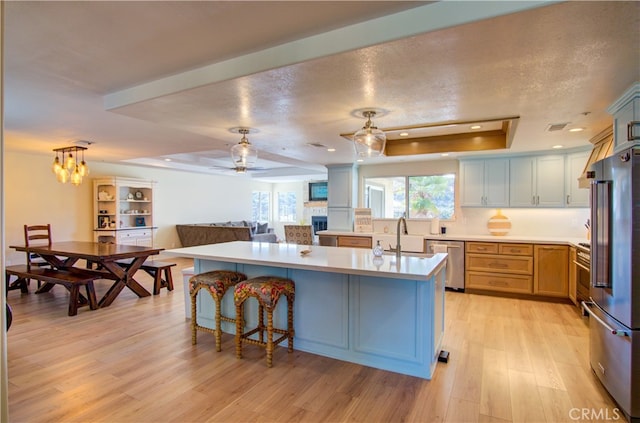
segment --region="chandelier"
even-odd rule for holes
[[[353,135],[354,146],[358,158],[380,156],[384,155],[386,140],[386,136],[384,132],[380,130],[372,123],[371,118],[376,115],[376,111],[372,110],[364,110],[362,113],[363,117],[367,118],[365,125]]]
[[[251,145],[246,136],[251,131],[247,128],[238,128],[236,131],[242,135],[240,142],[231,148],[231,157],[233,161],[235,171],[238,173],[245,173],[250,168],[254,167],[258,157],[257,149]]]
[[[89,168],[84,159],[84,152],[88,147],[76,146],[70,146],[72,147],[67,147],[52,149],[56,154],[54,161],[52,165],[52,170],[56,176],[58,182],[63,183],[71,182],[71,184],[77,186],[81,184],[83,177],[89,175]],[[78,161],[79,157],[79,152],[83,153],[81,161]]]

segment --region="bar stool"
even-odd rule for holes
[[[234,289],[234,300],[236,308],[236,334],[235,338],[236,348],[236,355],[238,359],[242,358],[242,342],[260,346],[266,348],[267,362],[267,367],[272,367],[272,359],[274,346],[287,339],[289,353],[293,352],[294,329],[293,324],[293,304],[295,297],[295,283],[290,279],[272,276],[261,276],[238,283]],[[258,326],[244,333],[244,302],[251,297],[255,297],[259,304],[258,315]],[[287,298],[287,329],[273,328],[273,312],[282,294]],[[273,340],[273,333],[283,334],[280,338]],[[267,325],[264,324],[264,312],[265,308],[267,312]],[[258,333],[259,340],[248,338],[252,335]],[[265,331],[267,335],[266,343],[264,339]]]
[[[199,330],[214,334],[216,342],[216,351],[221,351],[221,321],[231,322],[235,323],[236,319],[221,315],[221,302],[224,295],[229,288],[242,281],[247,279],[245,274],[233,271],[216,270],[194,275],[189,280],[189,289],[191,300],[191,318],[192,340],[194,346],[197,342],[197,330]],[[198,292],[204,288],[211,296],[215,303],[215,330],[202,326],[198,325],[197,321],[196,304],[196,299]]]

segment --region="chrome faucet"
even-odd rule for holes
[[[403,213],[403,214],[399,219],[398,218],[396,236],[397,234],[397,240],[395,252],[396,252],[396,257],[399,259],[401,256],[401,247],[400,243],[401,233],[401,225],[403,225],[403,232],[404,234],[408,234],[406,222],[405,217],[405,213]],[[390,248],[392,251],[394,250]]]

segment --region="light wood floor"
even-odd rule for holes
[[[429,381],[342,362],[298,351],[288,355],[285,348],[278,348],[274,356],[274,368],[266,369],[263,349],[246,345],[244,359],[236,360],[231,335],[223,335],[223,352],[214,352],[214,335],[198,333],[198,344],[192,347],[189,321],[185,319],[181,269],[191,264],[181,260],[174,272],[175,291],[140,299],[127,288],[110,307],[92,312],[83,307],[75,317],[66,316],[68,293],[60,286],[51,293],[39,295],[10,292],[7,297],[14,310],[14,323],[8,334],[9,408],[10,422],[301,422],[441,422],[571,422],[571,408],[606,409],[612,417],[614,404],[592,374],[588,364],[588,327],[573,306],[446,292],[446,335],[443,347],[452,354],[448,364],[439,364],[433,379]],[[100,297],[107,288],[108,283],[100,281],[97,288]],[[151,291],[151,280],[145,276],[138,279]]]

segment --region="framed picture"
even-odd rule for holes
[[[146,226],[145,219],[144,217],[136,217],[135,220],[135,226],[139,227],[142,226]]]
[[[98,227],[101,228],[108,228],[110,223],[110,221],[109,216],[98,216]]]

